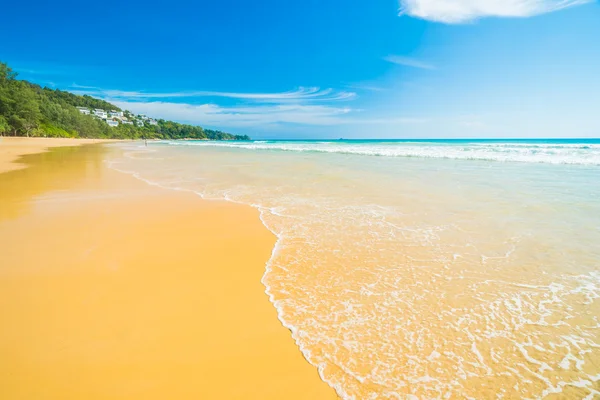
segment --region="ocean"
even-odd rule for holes
[[[124,154],[109,161],[111,166],[157,186],[196,193],[202,198],[242,203],[256,208],[264,225],[279,238],[262,277],[266,292],[305,358],[318,369],[320,376],[344,399],[504,399],[599,398],[600,387],[600,139],[574,140],[339,140],[227,142],[195,141],[168,141],[127,145]]]

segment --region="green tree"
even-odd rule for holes
[[[85,95],[81,96],[61,90],[44,87],[26,81],[16,80],[17,74],[5,64],[0,61],[0,134],[8,134],[30,136],[105,138],[132,139],[148,138],[175,139],[236,139],[241,140],[250,139],[246,136],[234,135],[220,131],[206,130],[199,126],[188,125],[160,119],[155,126],[145,122],[142,126],[121,124],[117,127],[109,127],[105,122],[90,115],[81,114],[76,107],[97,108],[107,111],[120,109],[111,103]],[[133,122],[135,117],[127,110],[124,114]]]
[[[4,116],[0,115],[0,136],[4,136],[4,134],[6,134],[10,132],[10,126],[8,122],[5,118]]]
[[[0,85],[4,85],[7,81],[15,80],[17,75],[17,73],[12,70],[7,64],[0,62]]]
[[[38,100],[35,92],[26,86],[27,85],[20,81],[15,81],[11,86],[12,103],[9,118],[10,123],[18,132],[23,133],[27,136],[38,126],[41,116]]]

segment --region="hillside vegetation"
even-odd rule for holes
[[[123,119],[113,119],[119,125],[111,128],[105,120],[93,115],[82,114],[76,107],[84,107],[92,110],[99,109],[107,111],[121,111],[118,107],[103,100],[84,95],[83,96],[56,89],[52,89],[18,79],[16,74],[4,63],[0,62],[0,135],[50,137],[71,137],[125,139],[153,138],[162,139],[202,139],[225,140],[250,140],[247,135],[235,135],[215,130],[163,120],[136,119],[135,115],[125,111]],[[140,124],[126,123],[122,121],[133,121]]]

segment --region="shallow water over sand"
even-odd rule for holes
[[[340,145],[328,143],[289,144],[192,142],[151,144],[147,149],[133,144],[124,158],[111,160],[111,166],[166,188],[194,191],[205,198],[226,199],[258,207],[265,225],[280,238],[262,279],[283,323],[291,329],[293,337],[309,361],[319,368],[322,377],[344,398],[594,398],[600,395],[600,166],[595,161],[599,151],[595,144],[489,146],[484,150],[468,144],[433,146],[421,143],[407,149],[385,143]]]

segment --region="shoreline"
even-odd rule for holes
[[[157,188],[104,165],[105,153],[120,150],[97,146],[71,147],[74,140],[67,139],[69,147],[39,150],[45,153],[11,156],[23,167],[0,174],[0,187],[4,188],[0,203],[6,206],[0,217],[0,237],[9,250],[0,255],[0,301],[11,306],[0,312],[0,317],[8,332],[0,333],[1,373],[18,378],[0,390],[4,397],[35,397],[43,393],[46,398],[241,398],[288,399],[336,398],[334,390],[319,378],[316,369],[305,360],[288,331],[280,322],[262,282],[266,263],[274,250],[275,239],[252,207],[224,202],[207,202],[196,195]],[[30,388],[25,382],[37,382]],[[30,245],[37,251],[25,250]],[[43,338],[34,334],[43,331]]]
[[[341,399],[343,398],[338,392],[339,388],[332,386],[330,382],[326,379],[317,363],[312,360],[310,351],[303,346],[297,339],[294,334],[294,326],[285,320],[282,309],[276,305],[273,294],[270,287],[266,282],[267,276],[271,270],[271,262],[275,255],[279,250],[281,237],[271,230],[263,218],[264,208],[247,203],[240,202],[229,199],[206,199],[194,191],[180,190],[184,192],[196,195],[204,201],[222,203],[228,203],[254,209],[257,211],[260,221],[264,228],[272,234],[276,239],[269,257],[265,264],[265,269],[260,281],[264,288],[264,293],[277,313],[277,318],[281,325],[288,330],[291,338],[307,363],[313,367],[318,373],[320,380],[331,387],[335,394],[331,399]],[[158,187],[165,190],[174,190],[146,180],[128,172],[122,171],[113,167],[109,168],[127,175],[148,185]],[[181,140],[197,140],[195,139],[178,139]],[[210,139],[200,139],[204,141]]]

